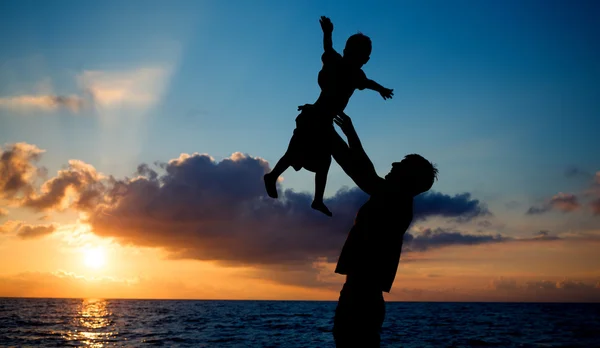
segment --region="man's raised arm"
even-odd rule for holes
[[[334,145],[333,157],[347,174],[348,174],[358,187],[370,195],[373,194],[384,180],[376,174],[374,165],[364,150],[361,142],[349,116],[341,112],[334,120],[340,127],[348,139],[348,146],[342,145],[338,141],[344,142],[340,138]]]

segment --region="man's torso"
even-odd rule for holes
[[[335,272],[341,274],[348,275],[348,278],[359,279],[389,293],[396,274],[400,258],[404,234],[412,222],[413,214],[413,198],[386,192],[381,192],[373,195],[359,210],[352,228],[342,249]]]

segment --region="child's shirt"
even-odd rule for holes
[[[366,75],[361,68],[354,68],[348,65],[339,53],[332,49],[324,52],[322,56],[323,66],[318,76],[318,82],[322,91],[317,103],[336,114],[344,110],[353,94],[355,89],[363,90],[366,87],[367,79]]]

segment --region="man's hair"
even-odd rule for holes
[[[370,38],[360,32],[349,37],[346,43],[344,51],[344,55],[367,57],[370,56],[372,48],[372,43]]]
[[[438,172],[437,166],[420,155],[416,154],[410,154],[405,156],[402,162],[406,161],[410,165],[412,174],[417,178],[416,186],[415,188],[417,193],[422,193],[428,191],[432,187],[435,180],[437,180]],[[399,162],[393,164],[393,165],[401,164]]]

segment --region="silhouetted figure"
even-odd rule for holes
[[[333,215],[322,201],[326,185],[327,177],[331,161],[331,145],[333,133],[337,134],[333,127],[333,118],[345,109],[355,89],[363,90],[365,88],[378,91],[384,99],[392,98],[394,90],[385,88],[373,81],[369,80],[361,68],[369,60],[372,47],[370,38],[360,33],[351,36],[347,41],[342,56],[333,48],[332,39],[333,25],[329,18],[322,16],[320,22],[324,35],[324,52],[322,56],[323,66],[318,76],[318,81],[321,91],[319,98],[314,104],[307,104],[297,108],[301,112],[296,119],[296,128],[291,139],[286,152],[278,162],[272,171],[264,176],[265,185],[268,195],[273,198],[277,198],[276,182],[279,176],[291,166],[297,171],[304,168],[315,173],[315,194],[311,207],[329,216]]]
[[[346,281],[340,293],[339,301],[335,313],[333,333],[337,347],[359,347],[364,348],[379,347],[380,339],[380,332],[385,316],[385,305],[382,292],[390,292],[398,268],[404,235],[413,220],[413,198],[419,194],[429,190],[437,177],[437,170],[433,164],[418,154],[407,155],[401,162],[393,162],[391,171],[383,178],[378,176],[371,161],[365,152],[349,117],[342,113],[334,119],[347,137],[348,145],[336,134],[333,143],[333,157],[360,188],[370,196],[369,200],[359,209],[353,226],[342,249],[335,272],[346,276]]]

